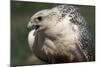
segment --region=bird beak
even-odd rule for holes
[[[32,22],[28,22],[27,28],[29,31],[34,29],[37,30],[43,29],[45,27],[41,27],[41,26],[34,23],[34,25]]]
[[[32,24],[31,22],[28,22],[27,29],[30,30],[31,30],[33,25]]]

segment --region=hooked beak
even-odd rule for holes
[[[37,30],[40,26],[41,25],[36,25],[31,23],[30,21],[27,26],[27,29],[30,30],[36,29]]]
[[[32,23],[30,22],[28,22],[27,28],[31,28],[32,27]]]
[[[31,30],[33,26],[31,22],[28,22],[27,29],[30,30]]]

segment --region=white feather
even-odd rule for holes
[[[34,34],[35,30],[33,30],[29,32],[28,39],[29,46],[32,51],[32,47],[34,43],[35,38]]]

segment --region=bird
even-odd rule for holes
[[[91,36],[88,30],[87,24],[85,19],[84,18],[81,14],[79,8],[77,6],[67,5],[58,5],[54,7],[53,8],[41,10],[37,12],[33,15],[32,16],[27,26],[29,30],[30,29],[28,36],[28,43],[31,50],[33,54],[41,60],[46,62],[47,63],[52,63],[50,64],[57,63],[63,63],[80,62],[86,62],[94,59],[92,58],[94,57],[90,57],[94,54],[89,55],[91,54],[88,53],[94,53],[92,51],[90,52],[90,49],[92,49],[88,47],[92,45],[92,43]]]

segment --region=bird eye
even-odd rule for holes
[[[41,21],[42,19],[42,17],[38,17],[37,16],[36,21]]]

